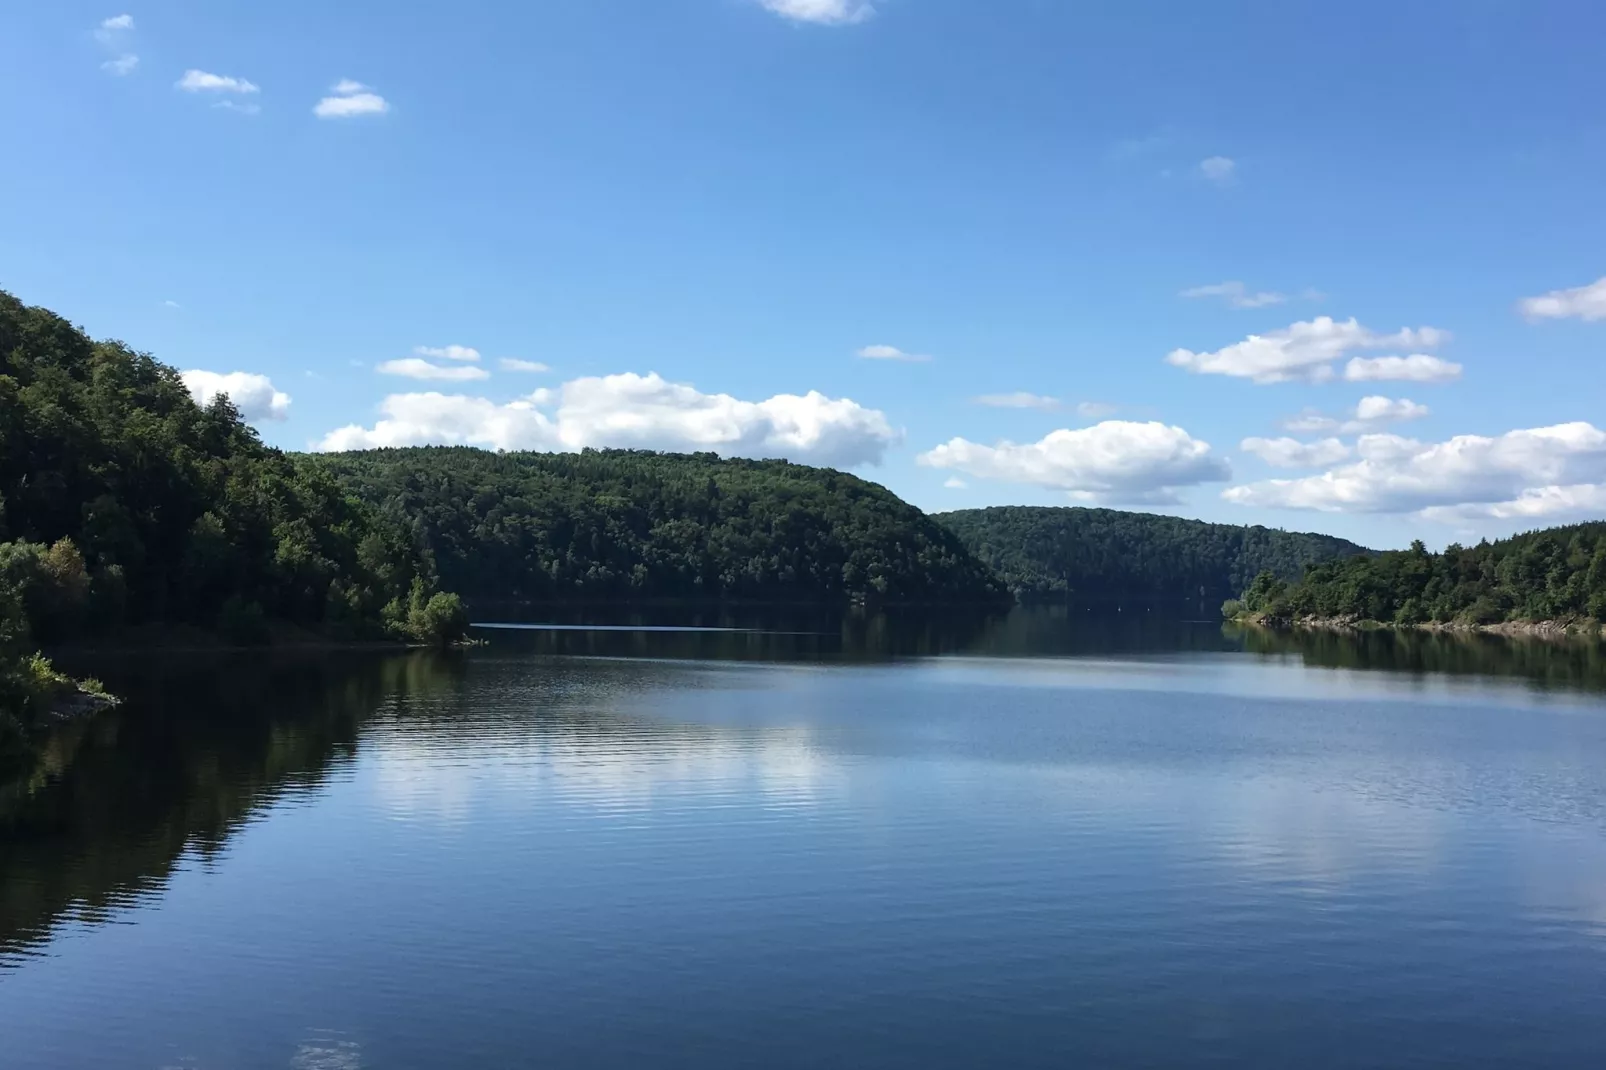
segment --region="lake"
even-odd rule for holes
[[[968,1067],[973,1066],[1554,1067],[1599,1066],[1606,1037],[1606,659],[1600,646],[1393,634],[1271,636],[1141,607],[1119,613],[1024,609],[996,618],[577,612],[479,632],[488,645],[461,653],[135,657],[91,666],[129,698],[122,710],[61,732],[34,768],[0,788],[0,1026],[6,1067]]]

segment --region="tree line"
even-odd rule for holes
[[[1263,527],[1216,524],[1167,516],[1097,508],[1009,506],[939,513],[936,520],[959,536],[967,548],[996,571],[1010,590],[1022,599],[1216,598],[1242,591],[1261,571],[1286,579],[1298,578],[1309,564],[1372,553],[1353,542],[1325,535],[1287,532]]]
[[[420,447],[305,457],[302,464],[377,510],[405,532],[449,587],[474,597],[517,600],[711,600],[798,603],[958,604],[1008,601],[1002,583],[952,533],[881,486],[845,473],[773,460],[723,459],[713,454],[676,455],[648,451],[590,450],[578,454],[494,453],[466,447]]]
[[[1441,553],[1430,553],[1419,540],[1407,550],[1326,562],[1310,567],[1296,583],[1271,574],[1258,576],[1240,598],[1223,607],[1228,616],[1248,614],[1271,622],[1290,622],[1308,618],[1407,625],[1437,624],[1488,625],[1510,622],[1606,622],[1606,522],[1593,522],[1531,532],[1474,546],[1451,545]]]

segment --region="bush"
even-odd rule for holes
[[[1222,616],[1226,619],[1235,619],[1244,613],[1244,604],[1238,599],[1228,599],[1223,604],[1221,608]]]
[[[459,595],[448,593],[436,593],[421,606],[415,606],[408,617],[408,630],[412,638],[419,642],[437,646],[447,646],[466,638],[469,618]]]

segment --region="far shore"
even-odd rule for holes
[[[1606,624],[1592,621],[1512,621],[1484,624],[1465,622],[1425,622],[1413,624],[1401,624],[1354,617],[1309,617],[1275,620],[1254,614],[1228,618],[1232,622],[1268,628],[1274,630],[1295,630],[1299,629],[1353,632],[1383,630],[1407,631],[1467,635],[1494,635],[1550,639],[1606,637]]]

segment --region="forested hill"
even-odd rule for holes
[[[1312,569],[1291,587],[1268,577],[1255,579],[1239,609],[1277,622],[1309,618],[1381,622],[1408,625],[1435,623],[1489,625],[1510,622],[1606,622],[1606,521],[1537,531],[1470,547],[1452,545],[1442,553],[1429,553],[1419,541],[1408,550],[1388,552],[1369,558],[1328,562]]]
[[[129,625],[187,625],[238,641],[264,640],[275,619],[340,638],[419,637],[434,579],[401,530],[361,503],[345,497],[331,480],[264,445],[225,397],[199,408],[174,369],[116,342],[96,342],[58,316],[0,292],[0,753],[35,726],[63,682],[33,652],[41,645],[115,633]],[[435,609],[455,619],[438,621],[455,629],[462,609],[443,594]]]
[[[1022,506],[967,510],[938,514],[935,519],[959,536],[965,546],[997,572],[1013,592],[1023,599],[1073,596],[1090,598],[1143,597],[1172,598],[1223,597],[1241,592],[1263,570],[1288,579],[1297,578],[1308,564],[1371,552],[1363,547],[1332,536],[1286,532],[1262,527],[1223,525],[1160,515],[1091,508]]]
[[[531,599],[716,599],[803,603],[866,601],[924,604],[994,602],[1009,597],[999,582],[947,529],[876,484],[843,473],[777,461],[729,460],[710,454],[682,455],[637,451],[588,451],[578,454],[496,453],[465,447],[424,447],[302,457],[304,468],[332,476],[344,489],[409,527],[417,546],[431,556],[444,584],[471,597]]]

